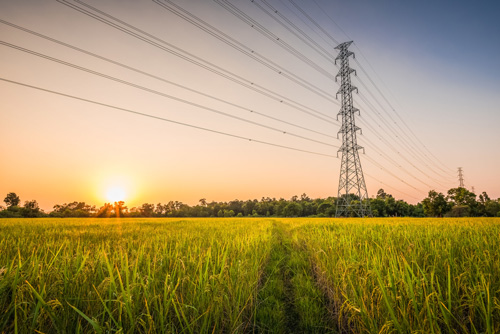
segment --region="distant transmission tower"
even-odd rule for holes
[[[339,59],[342,65],[336,78],[340,76],[341,80],[340,88],[336,94],[341,94],[341,108],[338,114],[342,116],[342,124],[338,133],[342,135],[342,145],[338,151],[342,153],[336,212],[336,217],[345,216],[347,217],[353,214],[360,217],[371,216],[371,212],[368,195],[358,151],[364,148],[357,144],[356,132],[361,129],[355,125],[355,113],[360,111],[353,106],[353,101],[352,92],[358,88],[351,85],[351,73],[356,71],[349,67],[349,57],[355,54],[347,49],[352,43],[352,41],[339,44],[335,49],[339,49],[339,54],[335,60],[335,64]]]
[[[464,188],[464,183],[463,172],[462,167],[459,167],[458,170],[459,183],[459,187]]]

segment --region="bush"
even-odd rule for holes
[[[470,216],[471,212],[471,210],[469,206],[467,205],[456,205],[444,216],[449,217],[466,217]]]

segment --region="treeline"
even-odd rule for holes
[[[145,203],[138,207],[128,208],[124,202],[106,203],[100,207],[89,205],[84,202],[75,202],[55,205],[52,212],[46,213],[40,209],[36,200],[27,201],[20,207],[20,198],[14,193],[9,193],[4,200],[6,208],[0,207],[0,217],[95,217],[99,218],[116,217],[281,217],[330,217],[335,216],[337,198],[331,197],[324,199],[311,199],[305,194],[294,196],[289,200],[264,197],[260,200],[235,200],[227,202],[209,202],[205,199],[200,199],[197,205],[191,206],[178,201],[171,201],[166,204],[159,203],[155,204]],[[478,196],[464,188],[453,188],[448,191],[447,195],[432,190],[423,201],[415,205],[396,199],[382,189],[378,191],[375,197],[368,199],[374,217],[430,217],[500,216],[500,199],[493,200],[484,192]],[[349,200],[360,202],[357,196],[351,195]]]

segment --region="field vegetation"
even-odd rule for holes
[[[0,333],[411,333],[500,333],[500,218],[468,218],[422,219],[400,218],[381,219],[283,218],[237,218],[57,219],[0,219]]]

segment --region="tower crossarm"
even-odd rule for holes
[[[348,67],[346,71],[342,70],[344,69],[339,70],[338,74],[335,76],[335,80],[337,83],[337,78],[340,77],[342,77],[344,75],[351,75],[349,74],[354,73],[357,77],[357,73],[356,70],[349,67]],[[346,72],[348,73],[345,73]]]
[[[346,85],[341,85],[341,86],[337,92],[336,95],[337,96],[345,91],[353,92],[355,89],[358,94],[358,89],[357,87],[350,84]]]

